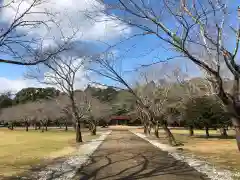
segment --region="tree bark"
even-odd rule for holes
[[[144,126],[144,134],[147,134],[148,132],[147,126],[145,124]]]
[[[70,95],[71,105],[72,111],[74,115],[76,124],[76,142],[82,142],[82,137],[81,130],[80,119],[79,115],[77,111],[77,109],[74,98],[74,92],[71,92]]]
[[[96,135],[96,126],[94,124],[91,130],[91,135]]]
[[[144,125],[143,130],[144,134],[147,134],[147,127],[145,126]]]
[[[29,126],[28,122],[25,122],[26,130],[26,131],[30,130],[28,128]]]
[[[68,125],[66,121],[65,124],[65,131],[68,131]]]
[[[236,134],[236,139],[239,152],[240,150],[240,126],[236,126],[235,128]]]
[[[218,87],[218,96],[222,101],[225,106],[226,106],[227,110],[231,115],[232,119],[232,124],[235,128],[236,138],[238,149],[240,152],[240,118],[239,95],[239,78],[238,76],[234,76],[233,92],[232,93],[233,101],[232,99],[228,97],[223,88],[223,84],[222,80],[220,76],[218,76],[217,78],[216,76]]]
[[[158,121],[155,126],[155,130],[154,133],[157,138],[159,138],[159,126]]]
[[[235,117],[233,119],[232,117],[232,122],[233,126],[235,129],[236,140],[238,149],[240,152],[240,119]]]
[[[89,122],[89,129],[91,133],[91,135],[96,135],[96,124],[94,120],[92,118]]]
[[[37,130],[37,125],[38,124],[34,123],[34,129]]]
[[[79,142],[83,142],[80,128],[80,124],[79,120],[76,120],[76,142],[78,143]]]
[[[147,136],[148,132],[148,125],[146,121],[144,120],[146,119],[142,119],[144,130],[144,134],[146,134]]]
[[[170,145],[175,146],[177,145],[176,141],[174,137],[169,128],[168,128],[166,123],[164,123],[162,127],[163,127],[163,129],[167,135],[168,141]]]
[[[149,136],[151,133],[151,124],[149,124],[147,128],[147,132]]]
[[[228,136],[226,128],[225,129],[224,127],[220,129],[221,135],[223,137],[227,137]]]
[[[46,121],[45,126],[45,131],[48,131],[48,123]]]
[[[193,136],[194,134],[193,126],[191,124],[189,127],[189,136]]]
[[[210,135],[209,134],[209,127],[207,125],[205,128],[206,136],[207,139]]]

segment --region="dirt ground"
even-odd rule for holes
[[[206,175],[201,174],[189,166],[185,163],[176,160],[166,152],[164,152],[126,130],[114,130],[103,143],[99,148],[93,155],[89,164],[80,169],[79,170],[75,180],[122,180],[147,179],[152,180],[156,179],[161,180],[207,180]]]

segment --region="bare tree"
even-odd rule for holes
[[[67,106],[62,109],[62,110],[66,116],[64,119],[65,131],[68,131],[68,122],[71,121],[72,122],[73,121],[73,117],[71,111],[71,107]]]
[[[235,7],[235,11],[238,11],[238,18],[235,14],[229,13],[231,11],[226,0],[206,0],[202,1],[186,0],[177,1],[173,0],[150,1],[144,0],[139,1],[131,0],[119,0],[115,2],[108,3],[109,11],[105,11],[111,18],[120,20],[128,25],[138,29],[142,32],[142,36],[153,36],[160,40],[166,48],[176,54],[184,55],[190,61],[194,63],[205,72],[205,75],[210,78],[216,93],[226,107],[226,110],[232,115],[232,122],[236,129],[236,137],[240,151],[240,131],[239,96],[239,85],[240,69],[237,60],[239,52],[240,28],[239,24],[240,14],[240,8]],[[227,69],[233,78],[232,92],[227,92],[223,86],[225,79],[221,72],[223,69]],[[117,9],[122,12],[117,15],[113,14],[113,9]],[[235,26],[230,24],[228,19],[235,19]],[[228,48],[230,43],[233,43],[232,48]],[[172,21],[171,26],[169,25],[168,21]],[[235,39],[233,41],[229,39]]]
[[[86,103],[87,99],[84,93],[75,92],[76,75],[79,70],[82,70],[84,61],[82,58],[74,57],[70,57],[62,56],[58,55],[57,57],[51,58],[51,60],[44,62],[44,66],[40,67],[38,73],[28,75],[29,77],[38,79],[40,82],[55,86],[65,94],[59,97],[58,97],[60,104],[64,106],[62,109],[66,109],[67,105],[71,107],[71,112],[73,116],[76,128],[76,142],[82,142],[82,137],[80,127],[80,123],[86,111],[87,112],[90,107],[86,107]],[[48,72],[44,74],[44,80],[41,79],[41,74],[46,71]]]
[[[1,3],[0,9],[1,13],[1,19],[0,42],[1,54],[9,58],[3,58],[3,56],[0,59],[0,63],[6,63],[18,65],[27,65],[25,66],[35,65],[46,61],[50,58],[67,49],[69,44],[71,40],[74,36],[75,32],[67,38],[61,30],[62,27],[59,26],[59,22],[56,21],[57,12],[53,12],[42,7],[47,5],[47,1],[43,0],[31,0],[27,1],[23,0],[6,0]],[[44,37],[47,35],[39,35],[35,33],[40,29],[43,31],[50,32],[52,26],[59,27],[59,31],[61,31],[61,40],[54,37]],[[46,45],[46,41],[52,40],[54,45],[50,46]]]
[[[169,93],[174,83],[175,79],[174,75],[175,69],[171,69],[170,66],[167,66],[163,64],[161,68],[162,70],[163,71],[158,71],[159,68],[149,68],[140,73],[140,77],[142,76],[145,81],[145,85],[141,85],[141,87],[138,91],[138,95],[154,114],[154,121],[155,121],[154,125],[155,129],[154,132],[156,137],[159,137],[159,127],[162,126],[165,131],[168,138],[170,144],[172,144],[176,145],[176,141],[169,128],[168,129],[168,124],[171,119],[171,118],[167,116],[170,116],[170,114],[166,114],[166,109],[168,108],[169,102]]]
[[[145,102],[146,99],[140,97],[137,93],[135,89],[131,87],[131,85],[127,82],[125,77],[123,76],[121,71],[118,70],[121,69],[114,58],[114,55],[111,53],[107,53],[98,57],[94,57],[91,62],[93,65],[87,68],[91,71],[100,75],[108,78],[122,85],[134,96],[139,107],[141,107],[142,111],[146,111],[145,112],[148,117],[148,121],[152,122],[149,124],[153,124],[156,125],[156,117],[154,112],[146,101]],[[166,133],[167,133],[169,140],[169,141],[172,145],[176,145],[176,142],[174,137],[171,132],[168,128],[166,124],[163,124],[163,128]],[[123,89],[119,86],[118,87],[114,86],[117,88]],[[98,82],[97,82],[97,84],[102,84]],[[147,101],[149,100],[148,98]]]
[[[108,119],[111,114],[111,109],[109,105],[105,102],[105,103],[100,102],[98,99],[94,98],[89,94],[87,95],[90,108],[89,109],[87,121],[89,123],[89,127],[92,135],[96,135],[96,130],[97,125],[100,120],[104,121],[104,120]]]
[[[144,133],[149,135],[151,131],[151,127],[152,125],[150,120],[149,122],[149,117],[148,113],[147,113],[144,111],[142,109],[137,103],[135,106],[135,108],[133,112],[132,111],[130,115],[140,119],[144,127]]]

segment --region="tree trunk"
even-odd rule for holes
[[[236,139],[239,152],[240,150],[240,126],[236,126],[235,128],[236,134]]]
[[[12,121],[11,126],[11,128],[9,129],[13,130],[14,129],[14,125]]]
[[[44,123],[41,119],[40,124],[39,128],[40,127],[41,128],[41,132],[44,132]]]
[[[38,124],[34,123],[34,129],[37,130],[37,125]]]
[[[143,122],[144,130],[144,134],[146,134],[147,136],[148,132],[148,125],[146,121],[145,120],[144,118],[142,121]]]
[[[220,130],[222,138],[223,137],[227,137],[228,136],[226,128],[221,128]]]
[[[233,119],[232,117],[232,121],[233,127],[235,128],[236,140],[238,149],[240,152],[240,119],[235,117]]]
[[[65,124],[65,131],[68,131],[68,125],[66,121]]]
[[[155,126],[155,130],[154,133],[157,138],[159,138],[159,128],[158,121]]]
[[[191,124],[189,127],[189,136],[193,136],[194,134],[193,126]]]
[[[80,123],[80,119],[77,109],[74,98],[74,92],[71,92],[70,98],[71,102],[71,106],[73,114],[74,114],[76,125],[76,142],[82,142],[81,127]]]
[[[83,142],[81,133],[80,124],[80,123],[77,119],[76,122],[76,142],[78,143],[79,142]]]
[[[48,123],[45,123],[45,131],[48,131]]]
[[[96,135],[96,125],[94,120],[93,119],[89,121],[89,129],[91,133],[91,135]]]
[[[145,124],[144,126],[144,134],[147,134],[148,132],[147,126]]]
[[[168,141],[170,145],[175,146],[177,145],[176,141],[174,137],[169,128],[168,128],[166,123],[164,123],[162,127],[163,127],[163,129],[167,135]]]
[[[209,134],[209,127],[207,125],[205,128],[206,136],[207,139],[210,135]]]
[[[91,130],[91,135],[96,135],[96,125],[93,125],[92,129]]]
[[[149,136],[151,133],[151,124],[149,124],[147,128],[147,132]]]
[[[25,122],[26,130],[27,132],[28,130],[29,124],[27,123],[29,122]]]

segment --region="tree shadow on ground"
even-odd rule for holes
[[[30,180],[40,179],[39,172],[46,170],[48,175],[43,178],[47,180],[54,179],[64,179],[63,176],[73,173],[77,173],[73,180],[125,180],[148,179],[186,180],[207,180],[208,178],[204,175],[198,172],[185,163],[175,159],[166,152],[164,152],[155,147],[136,136],[128,134],[128,138],[123,138],[119,135],[111,138],[107,138],[103,144],[101,144],[97,151],[90,157],[85,166],[65,164],[65,166],[60,165],[57,169],[51,169],[51,172],[47,172],[49,164],[46,166],[34,167],[18,177],[3,178],[7,180]],[[61,164],[67,159],[59,159],[59,164]]]
[[[198,172],[184,162],[179,161],[175,159],[166,152],[161,151],[157,148],[153,147],[149,144],[149,148],[145,146],[140,147],[136,148],[133,143],[132,145],[133,146],[125,147],[122,152],[122,148],[117,149],[114,147],[103,147],[98,150],[97,151],[94,156],[91,157],[89,162],[86,166],[79,168],[76,177],[73,179],[78,180],[125,180],[148,179],[152,179],[185,180],[207,180],[208,178],[204,175]],[[138,141],[142,141],[141,139],[133,137],[132,140],[136,145]],[[125,141],[120,139],[119,139],[119,141]]]
[[[60,157],[52,160],[42,160],[42,162],[40,164],[31,166],[30,168],[26,168],[16,167],[18,170],[22,170],[23,172],[17,175],[11,176],[5,177],[7,176],[0,176],[0,179],[3,180],[23,180],[21,179],[28,180],[39,179],[39,175],[38,177],[39,172],[43,171],[44,170],[49,166],[53,166],[55,164],[60,164],[67,160],[67,157]]]

